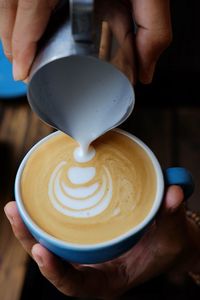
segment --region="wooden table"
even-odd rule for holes
[[[23,156],[33,144],[43,137],[52,132],[52,129],[40,121],[35,114],[33,114],[25,101],[22,101],[14,103],[1,103],[0,110],[0,118],[1,122],[0,131],[0,158],[1,162],[0,166],[1,178],[1,193],[0,206],[1,206],[0,229],[0,299],[5,300],[16,300],[20,298],[27,267],[27,256],[13,235],[10,227],[3,213],[3,208],[6,203],[14,199],[13,190],[14,179],[17,168]]]
[[[14,199],[13,190],[13,186],[15,174],[21,160],[24,155],[30,148],[34,144],[39,140],[53,131],[52,129],[40,121],[36,115],[32,112],[26,102],[26,99],[22,99],[12,103],[0,103],[0,170],[1,174],[0,179],[0,273],[0,300],[55,299],[66,299],[43,279],[34,263],[27,260],[27,256],[12,234],[10,226],[4,215],[3,210],[4,205],[9,201]],[[181,165],[189,168],[194,175],[197,183],[200,178],[200,167],[199,169],[200,147],[199,131],[200,125],[200,107],[187,107],[183,108],[179,107],[173,108],[155,107],[136,107],[132,116],[122,127],[138,136],[142,139],[150,146],[157,156],[163,167],[174,165]],[[200,188],[197,184],[195,194],[190,198],[189,206],[194,209],[200,211]],[[159,300],[163,292],[159,293],[151,287],[148,291],[148,297],[158,295]],[[139,296],[143,291],[139,288],[135,290],[135,299],[147,299]],[[179,291],[178,296],[183,295],[178,299],[189,299],[184,297],[189,294]],[[127,297],[122,299],[134,299],[127,293]],[[170,299],[168,298],[165,292],[165,299]],[[192,291],[189,287],[188,293]],[[51,295],[56,292],[56,296]]]

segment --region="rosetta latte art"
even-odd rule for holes
[[[55,209],[61,213],[70,217],[79,218],[87,218],[96,216],[103,212],[109,205],[112,198],[112,179],[109,170],[103,166],[103,171],[101,185],[97,182],[93,183],[87,187],[82,185],[89,182],[95,178],[96,171],[94,167],[70,167],[66,175],[66,171],[67,161],[61,161],[54,170],[50,178],[48,190],[49,197]],[[73,188],[68,186],[61,175],[65,171],[65,176],[77,187]]]

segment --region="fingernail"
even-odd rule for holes
[[[6,216],[8,219],[11,225],[14,225],[15,223],[15,222],[14,218],[10,215],[9,214],[6,210],[6,208],[4,208],[4,213],[5,211]]]
[[[16,61],[17,60],[13,60],[13,77],[15,81],[18,81],[23,79],[23,75],[21,71],[21,69],[19,65]]]
[[[44,263],[42,257],[37,254],[36,255],[33,251],[32,253],[33,257],[35,261],[39,267],[43,267]]]

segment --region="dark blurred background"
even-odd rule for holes
[[[199,94],[200,72],[200,36],[199,32],[200,26],[200,19],[199,15],[200,7],[200,2],[197,0],[171,0],[171,13],[173,32],[173,40],[170,46],[162,55],[157,66],[153,82],[150,86],[140,86],[138,89],[138,94],[141,98],[142,103],[149,105],[149,97],[153,103],[167,106],[168,105],[199,105]]]
[[[157,65],[153,81],[150,85],[143,85],[138,83],[136,87],[136,106],[131,118],[127,120],[123,127],[136,133],[148,143],[157,155],[164,167],[171,165],[184,165],[193,173],[196,183],[196,189],[194,194],[189,202],[189,207],[200,212],[200,201],[199,197],[200,193],[199,183],[200,175],[199,167],[200,163],[200,89],[200,36],[199,32],[200,28],[200,19],[199,15],[200,7],[200,1],[196,0],[174,0],[169,2],[171,3],[171,14],[173,33],[173,40],[171,44],[161,56]],[[152,127],[152,132],[149,131]]]

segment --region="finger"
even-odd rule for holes
[[[157,223],[161,223],[166,224],[166,226],[170,225],[172,222],[172,226],[174,224],[174,220],[176,221],[175,224],[180,221],[179,217],[181,217],[182,218],[184,210],[183,204],[184,196],[183,192],[180,186],[178,186],[174,185],[169,187],[166,192],[161,208],[157,216]]]
[[[134,15],[134,19],[138,27],[136,35],[136,41],[135,41],[137,52],[137,57],[139,65],[139,78],[142,83],[146,84],[151,82],[152,80],[156,64],[161,54],[167,47],[171,41],[172,37],[172,33],[170,15],[169,0],[132,0],[132,3]]]
[[[48,280],[60,291],[66,295],[77,297],[99,297],[105,293],[105,277],[102,271],[91,267],[81,267],[75,268],[72,264],[62,261],[42,246],[39,244],[35,244],[32,249],[32,254],[34,259],[38,265],[43,276]],[[99,282],[101,282],[101,286],[103,289],[102,291],[99,287]]]
[[[136,72],[137,74],[136,67],[134,53],[134,47],[133,26],[132,17],[131,15],[130,8],[126,5],[119,1],[120,2],[115,2],[110,13],[107,14],[107,16],[108,22],[113,33],[123,53],[127,63],[130,65],[133,71],[133,80],[135,84],[136,82]]]
[[[176,212],[182,203],[183,203],[184,197],[183,191],[181,187],[179,186],[174,185],[169,187],[166,193],[165,200],[163,204],[163,210],[170,213]]]
[[[5,213],[12,227],[13,232],[15,236],[19,241],[27,253],[28,252],[31,256],[31,250],[36,241],[32,236],[25,226],[19,214],[15,201],[14,201],[7,203],[5,207],[4,208]]]
[[[43,276],[48,280],[60,291],[66,295],[77,296],[82,284],[82,273],[74,268],[71,264],[65,263],[59,259],[41,245],[37,244],[32,247],[32,254],[34,259],[38,265]]]
[[[13,201],[6,204],[4,208],[5,213],[12,227],[13,232],[23,247],[34,259],[38,265],[42,274],[58,289],[65,294],[75,296],[92,295],[97,296],[106,291],[99,291],[99,279],[105,287],[105,277],[104,273],[100,270],[96,270],[95,268],[87,267],[76,269],[70,263],[65,263],[59,259],[42,246],[38,244],[24,225],[19,215],[15,201]]]
[[[175,186],[171,186],[167,189],[165,197],[162,208],[164,214],[165,213],[169,213],[167,214],[174,213],[179,209],[179,208],[183,202],[184,198],[184,196],[182,188],[179,186],[173,185]]]
[[[36,0],[32,1],[26,0],[19,0],[15,24],[13,34],[12,40],[13,62],[13,75],[15,80],[23,80],[27,77],[29,70],[34,58],[38,41],[42,35],[47,25],[50,16],[53,9],[57,2],[56,0],[49,0],[44,1]]]
[[[12,50],[11,43],[12,35],[15,19],[17,7],[17,0],[9,0],[11,1],[0,0],[0,36],[1,38],[4,51],[5,54],[10,61],[12,61]]]
[[[136,82],[136,77],[134,73],[134,67],[130,65],[127,61],[126,57],[125,57],[124,53],[121,48],[118,48],[114,56],[112,57],[111,62],[114,66],[115,66],[122,72],[126,75],[130,82],[134,85]]]

